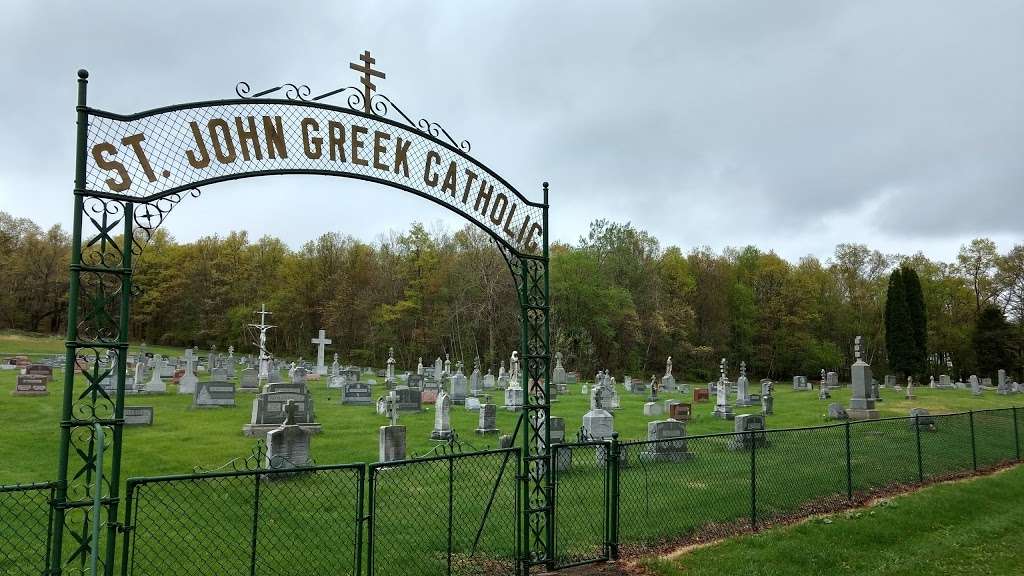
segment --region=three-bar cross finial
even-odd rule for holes
[[[372,94],[376,87],[373,81],[373,77],[386,78],[385,72],[371,68],[376,61],[367,49],[358,57],[362,64],[350,63],[350,69],[354,70],[362,74],[360,81],[363,86],[363,97],[364,111],[371,114],[371,100]]]

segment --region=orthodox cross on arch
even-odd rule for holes
[[[350,63],[350,69],[363,73],[360,81],[363,86],[363,97],[364,111],[371,114],[371,105],[370,101],[376,86],[373,82],[373,77],[386,78],[385,72],[371,68],[376,61],[367,49],[358,57],[362,64]]]

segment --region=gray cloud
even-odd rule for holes
[[[687,2],[465,3],[270,3],[181,1],[157,9],[146,4],[14,2],[0,28],[8,48],[0,58],[8,88],[0,97],[5,119],[0,137],[0,209],[48,223],[70,223],[75,69],[91,69],[90,101],[98,107],[127,112],[180,101],[232,96],[237,79],[262,87],[295,80],[320,91],[354,82],[347,65],[362,49],[371,48],[388,77],[380,86],[410,113],[441,121],[458,137],[472,140],[474,154],[529,196],[538,198],[540,181],[552,181],[552,237],[572,241],[597,217],[628,220],[681,247],[754,243],[794,258],[807,253],[828,255],[836,242],[864,242],[889,252],[917,252],[949,260],[962,240],[985,233],[1007,243],[1024,241],[1022,221],[1024,79],[1016,61],[1024,51],[1024,5],[1017,2],[750,2],[708,0]],[[239,228],[280,235],[294,245],[332,229],[368,238],[418,219],[460,225],[456,216],[411,196],[354,181],[288,176],[221,184],[180,208],[167,225],[181,239]]]

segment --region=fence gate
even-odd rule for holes
[[[300,572],[306,574],[360,574],[363,554],[362,516],[365,468],[364,464],[335,466],[317,466],[293,470],[249,470],[151,478],[130,479],[127,483],[125,521],[120,575],[124,576],[141,575],[180,576],[282,574]]]

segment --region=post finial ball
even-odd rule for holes
[[[89,76],[89,72],[85,69],[79,69],[77,73],[78,77],[82,79],[87,79]]]

